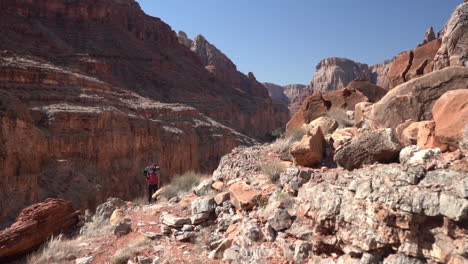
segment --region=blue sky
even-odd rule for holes
[[[390,58],[403,51],[414,48],[422,41],[424,33],[429,26],[433,26],[437,33],[451,16],[453,9],[464,0],[278,0],[137,0],[145,12],[152,16],[159,17],[176,31],[183,29],[191,39],[200,34],[226,54],[237,66],[239,70],[245,73],[253,71],[259,81],[281,84],[299,83],[308,84],[312,78],[316,65],[321,59],[332,56],[344,57],[368,64],[374,64]]]

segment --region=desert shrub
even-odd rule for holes
[[[280,162],[276,160],[274,161],[268,162],[261,165],[261,170],[264,174],[268,175],[271,181],[274,182],[278,181],[280,177],[280,175],[284,170],[284,169]]]
[[[276,141],[269,145],[270,150],[278,154],[287,152],[293,143],[293,140],[290,138],[286,138],[282,137],[284,138],[278,138]]]
[[[125,247],[120,249],[116,251],[114,255],[112,256],[111,261],[114,264],[125,264],[129,261],[128,260],[136,256],[139,251],[143,250],[146,246],[150,244],[151,240],[145,236],[141,236],[133,241]]]
[[[107,218],[102,215],[95,214],[90,222],[86,222],[82,228],[80,230],[80,235],[86,238],[90,238],[97,237],[105,235],[112,233],[113,229],[112,225],[110,225],[109,218]]]
[[[166,189],[161,195],[167,199],[169,199],[178,195],[186,193],[192,190],[195,186],[199,184],[203,178],[211,177],[208,175],[192,171],[188,171],[180,175],[176,175],[169,185],[168,185]]]
[[[75,255],[79,252],[79,248],[73,240],[69,240],[65,238],[61,235],[53,237],[40,249],[34,253],[28,256],[26,262],[29,264],[38,264],[59,263],[63,263],[67,262],[67,257],[71,255]]]
[[[280,128],[277,129],[271,132],[271,136],[275,138],[279,138],[283,136],[284,134],[284,129]]]
[[[343,128],[344,127],[350,127],[354,125],[354,120],[351,119],[347,114],[347,110],[342,108],[332,108],[327,114],[327,116],[334,119],[339,123],[339,127]]]
[[[285,137],[288,138],[289,138],[294,142],[300,141],[303,137],[303,136],[307,134],[307,129],[304,127],[299,127],[288,130],[285,134]]]

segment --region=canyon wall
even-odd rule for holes
[[[96,0],[70,1],[57,0],[45,1],[0,0],[0,222],[5,226],[26,206],[49,197],[63,198],[71,201],[79,208],[93,208],[111,195],[129,199],[144,195],[142,168],[150,162],[156,161],[161,164],[163,181],[167,181],[175,175],[190,170],[210,172],[215,168],[221,156],[240,145],[250,145],[255,142],[251,137],[262,138],[271,131],[284,125],[288,118],[287,108],[271,99],[262,85],[258,85],[252,74],[241,79],[251,86],[245,86],[250,93],[207,71],[199,56],[179,42],[176,33],[158,18],[146,16],[135,1]]]

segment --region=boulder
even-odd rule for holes
[[[291,226],[292,222],[291,216],[289,214],[286,209],[281,208],[278,208],[274,209],[273,214],[270,215],[267,220],[271,227],[276,231],[282,231],[289,228]]]
[[[60,199],[48,199],[43,202],[32,205],[22,210],[15,223],[8,228],[0,231],[0,262],[2,262],[16,258],[30,252],[48,240],[51,236],[70,231],[78,222],[78,211],[75,211],[71,202]]]
[[[114,211],[120,207],[126,205],[126,202],[118,198],[111,197],[104,203],[100,205],[96,208],[96,212],[95,214],[98,218],[105,219],[110,218]]]
[[[313,128],[316,127],[320,127],[324,135],[332,134],[337,128],[338,128],[339,124],[335,119],[328,117],[319,117],[308,124]]]
[[[222,192],[218,194],[214,197],[214,199],[216,203],[216,204],[220,205],[224,202],[230,199],[230,193],[228,192]]]
[[[114,225],[123,220],[124,216],[124,214],[123,210],[119,209],[115,209],[110,218],[109,223],[112,225]]]
[[[131,223],[126,221],[122,221],[115,225],[114,232],[115,235],[119,237],[122,236],[129,234],[132,230],[131,227]]]
[[[440,142],[438,138],[435,133],[436,125],[434,121],[421,121],[423,122],[414,123],[418,126],[417,131],[417,145],[422,149],[431,149],[438,148],[442,150],[442,151],[446,151],[448,148],[448,146]]]
[[[239,210],[249,210],[257,204],[257,201],[261,194],[250,185],[244,182],[236,182],[229,187],[229,191],[231,199],[232,204]]]
[[[401,143],[405,146],[417,145],[418,127],[419,129],[418,123],[411,120],[406,120],[406,121],[398,125],[395,129],[395,133],[400,142]]]
[[[378,128],[395,128],[406,120],[421,121],[433,119],[432,110],[434,104],[438,98],[448,91],[453,90],[460,89],[460,87],[468,87],[468,67],[450,67],[448,68],[430,73],[424,76],[405,83],[391,90],[378,102],[372,106],[370,117],[374,125]]]
[[[402,149],[399,156],[400,163],[409,165],[413,166],[420,165],[424,165],[428,162],[427,161],[433,158],[441,153],[440,149],[426,149],[420,150],[419,146],[413,145],[409,146]]]
[[[379,100],[389,91],[365,79],[359,78],[357,78],[348,84],[347,88],[350,89],[356,89],[368,98],[370,103],[374,103],[379,101]]]
[[[369,120],[369,115],[371,111],[371,109],[372,103],[366,102],[362,102],[355,105],[355,107],[354,114],[355,112],[354,125],[357,127],[363,127],[364,122],[367,120]]]
[[[169,213],[163,213],[161,216],[161,221],[163,224],[167,226],[179,228],[186,224],[191,224],[191,222],[190,218],[182,217],[178,217],[173,215]]]
[[[451,146],[457,148],[460,141],[463,139],[465,126],[468,124],[468,91],[467,86],[463,89],[449,91],[442,95],[435,103],[432,112],[435,123],[435,135],[440,142]]]
[[[193,225],[198,224],[207,220],[211,217],[215,210],[216,205],[215,201],[213,197],[209,197],[205,198],[206,197],[201,197],[192,201],[191,210],[192,208],[192,214],[191,221]],[[211,187],[211,182],[210,185]]]
[[[302,166],[311,167],[321,163],[323,159],[324,146],[325,142],[323,134],[320,126],[315,128],[308,132],[308,134],[303,137],[301,141],[296,143],[291,147],[290,152],[296,164]]]
[[[468,66],[468,59],[466,55],[468,52],[468,2],[465,2],[457,6],[449,20],[442,31],[442,43],[440,48],[434,58],[434,69],[437,70],[450,66]]]
[[[334,159],[338,164],[346,169],[351,170],[358,168],[365,164],[372,164],[375,162],[386,163],[398,161],[399,153],[403,147],[399,142],[392,129],[377,129],[379,130],[368,132],[357,137],[347,144],[337,150],[335,154]]]
[[[343,145],[347,142],[351,141],[354,137],[356,137],[358,133],[358,129],[353,127],[349,127],[351,128],[347,128],[337,129],[331,136],[332,141],[333,139],[333,147],[336,149]]]
[[[195,186],[194,193],[198,196],[203,196],[207,194],[212,191],[212,187],[211,187],[213,183],[213,180],[209,179],[205,179],[207,180],[203,180],[196,188]]]
[[[220,243],[218,247],[209,253],[208,258],[211,259],[222,259],[225,250],[231,247],[233,241],[234,240],[230,238],[226,238]]]

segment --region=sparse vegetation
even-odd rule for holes
[[[262,163],[261,170],[262,172],[269,176],[270,179],[273,183],[278,181],[280,177],[280,175],[284,170],[283,165],[282,167],[281,163],[277,160],[270,162],[263,164]]]
[[[290,130],[289,130],[285,133],[285,137],[288,138],[292,138],[290,139],[294,142],[300,141],[303,137],[303,136],[307,134],[308,131],[307,130],[305,127],[297,127],[299,128],[294,128]]]
[[[53,237],[39,250],[34,253],[27,258],[27,264],[38,264],[59,263],[63,263],[67,262],[67,258],[78,253],[79,249],[75,241],[64,238],[63,235],[58,235],[60,236]]]
[[[105,218],[101,215],[95,215],[92,217],[92,221],[85,223],[85,224],[81,229],[79,234],[86,238],[91,238],[109,234],[112,232],[112,227],[109,222],[109,219]]]
[[[283,137],[285,132],[284,129],[280,128],[277,129],[271,132],[271,136],[277,139],[278,138]]]
[[[151,240],[144,236],[141,236],[133,241],[126,247],[120,249],[116,251],[116,253],[112,256],[111,261],[114,264],[126,264],[130,258],[135,257],[139,251],[143,250],[149,243],[150,245]]]
[[[353,120],[348,116],[347,111],[346,109],[340,108],[332,108],[327,114],[327,116],[334,119],[339,123],[339,127],[341,128],[346,127],[350,127],[354,125],[354,120]]]
[[[180,194],[186,193],[192,190],[192,188],[199,184],[202,179],[211,176],[205,174],[199,173],[192,171],[188,171],[181,175],[177,175],[167,187],[165,191],[161,195],[167,199],[170,199]]]
[[[288,155],[289,155],[289,150],[292,145],[296,142],[300,141],[303,137],[303,136],[307,134],[307,128],[305,127],[299,127],[301,128],[297,128],[289,130],[281,137],[276,139],[276,141],[269,145],[270,150],[281,155],[281,156]]]
[[[292,208],[294,204],[294,199],[290,194],[283,192],[281,192],[277,194],[276,199],[284,204],[285,208]]]

